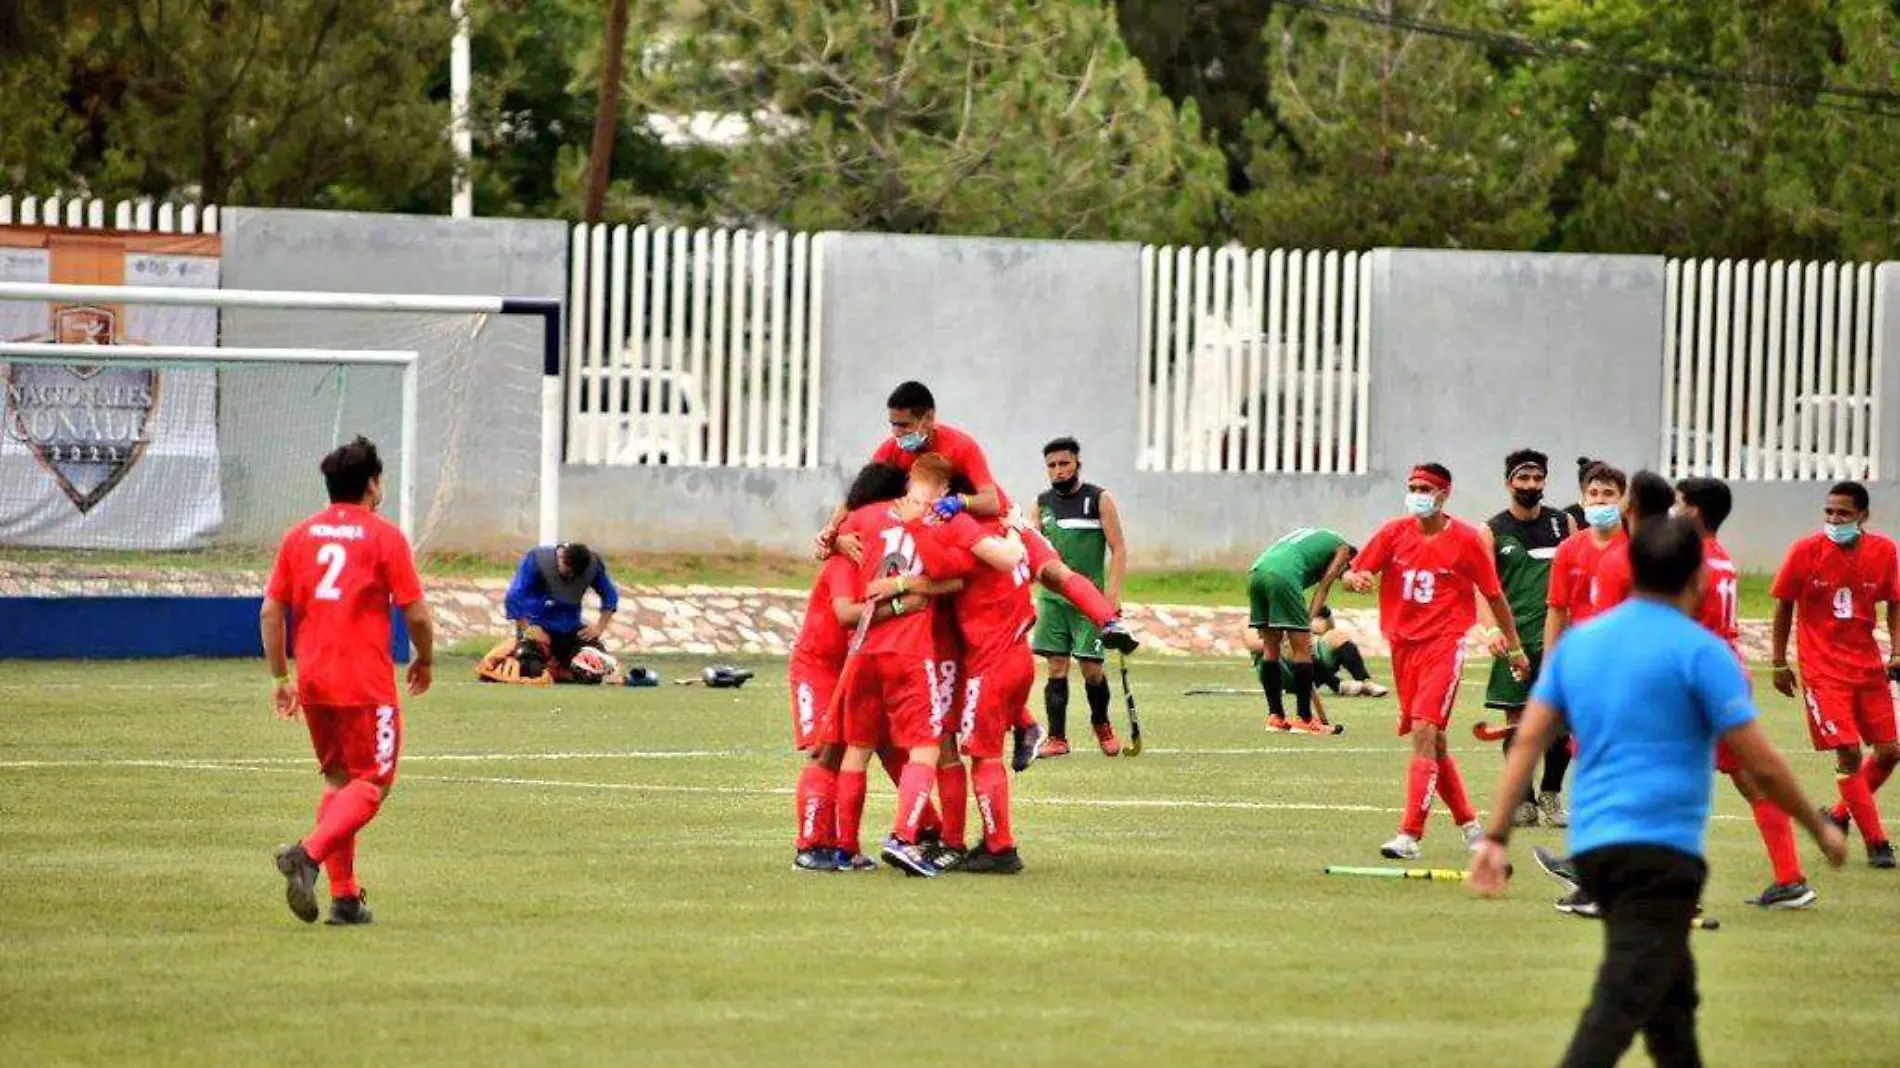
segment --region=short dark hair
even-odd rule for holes
[[[1634,588],[1644,592],[1671,597],[1679,596],[1694,580],[1704,561],[1702,539],[1694,524],[1680,517],[1644,523],[1630,541],[1629,554]],[[1638,476],[1638,485],[1642,483],[1642,471]]]
[[[1870,497],[1867,489],[1861,482],[1848,480],[1837,483],[1830,488],[1828,496],[1844,496],[1853,501],[1857,510],[1863,512],[1868,511],[1870,506]]]
[[[1592,483],[1601,482],[1614,485],[1620,494],[1627,493],[1629,486],[1628,477],[1619,469],[1607,463],[1601,462],[1593,462],[1580,478],[1580,488],[1587,489]]]
[[[894,465],[882,463],[870,463],[861,468],[848,490],[845,500],[846,509],[853,510],[873,504],[893,500],[904,495],[907,485],[905,472]]]
[[[1647,520],[1666,516],[1675,502],[1675,490],[1663,477],[1652,471],[1640,470],[1630,479],[1629,496],[1630,513],[1639,519]]]
[[[1693,477],[1679,480],[1675,488],[1685,503],[1696,508],[1703,524],[1711,535],[1717,533],[1732,511],[1733,505],[1732,493],[1729,486],[1722,480],[1710,477]]]
[[[1078,441],[1072,436],[1061,436],[1050,441],[1043,446],[1042,453],[1045,457],[1057,452],[1069,452],[1075,454],[1079,457],[1080,449]]]
[[[1431,473],[1442,479],[1449,485],[1452,481],[1452,474],[1449,468],[1437,462],[1426,462],[1416,465],[1418,468]]]
[[[1508,454],[1505,460],[1505,477],[1508,479],[1514,475],[1518,468],[1527,464],[1534,464],[1547,474],[1549,467],[1548,456],[1540,451],[1528,448],[1521,448]]]
[[[1579,487],[1587,486],[1591,470],[1602,462],[1586,456],[1579,456],[1576,461]]]
[[[1323,604],[1317,611],[1312,615],[1317,618],[1329,620],[1333,619],[1333,613],[1331,607]]]
[[[914,380],[901,383],[892,391],[887,400],[887,409],[905,410],[920,414],[932,411],[936,408],[934,397],[928,387]]]
[[[578,575],[586,572],[593,561],[594,555],[591,549],[583,543],[563,543],[557,546],[557,554],[564,554],[573,573]]]
[[[359,434],[354,440],[333,450],[320,462],[320,470],[324,477],[330,501],[334,503],[359,503],[367,497],[370,483],[382,475],[384,468],[375,444]]]

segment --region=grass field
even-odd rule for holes
[[[1338,701],[1333,710],[1352,729],[1336,740],[1264,735],[1251,698],[1179,696],[1187,685],[1247,685],[1244,666],[1143,663],[1134,668],[1149,751],[1113,762],[1092,753],[1038,766],[1018,779],[1017,825],[1029,871],[1017,878],[802,875],[791,870],[786,691],[773,663],[745,691],[484,689],[450,663],[435,693],[410,703],[402,783],[363,841],[360,866],[379,919],[368,929],[306,927],[288,916],[269,850],[305,829],[317,791],[301,726],[272,720],[258,663],[0,664],[0,1040],[13,1064],[820,1064],[938,1058],[1016,1064],[1524,1065],[1555,1062],[1587,994],[1601,929],[1551,910],[1556,888],[1529,870],[1528,845],[1558,843],[1555,831],[1521,835],[1518,882],[1504,902],[1477,902],[1462,885],[1322,878],[1325,863],[1380,864],[1375,847],[1392,832],[1404,760],[1389,701]],[[1758,914],[1738,903],[1767,880],[1752,826],[1726,788],[1718,792],[1707,905],[1725,929],[1697,935],[1707,1062],[1723,1066],[1892,1065],[1900,981],[1889,952],[1900,933],[1900,879],[1854,860],[1844,872],[1811,871],[1824,899],[1809,913]],[[1815,790],[1829,780],[1790,703],[1772,698],[1769,725]],[[1434,814],[1423,864],[1461,867],[1464,853],[1443,812]],[[1487,797],[1498,759],[1461,732],[1459,750],[1475,792]],[[866,831],[888,826],[890,789],[876,784]],[[1461,731],[1478,700],[1467,687]]]

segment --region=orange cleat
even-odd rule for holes
[[[1278,715],[1270,715],[1267,719],[1267,729],[1271,731],[1282,732],[1290,731],[1291,727],[1288,720],[1282,716]]]
[[[1111,724],[1103,723],[1094,726],[1094,732],[1098,740],[1101,750],[1105,756],[1114,757],[1120,755],[1123,746],[1115,734]]]
[[[1038,746],[1037,755],[1038,759],[1049,759],[1068,755],[1071,751],[1068,741],[1063,737],[1049,736]]]

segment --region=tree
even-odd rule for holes
[[[1238,237],[1252,245],[1364,248],[1379,245],[1484,248],[1529,248],[1550,229],[1549,188],[1572,148],[1560,129],[1552,128],[1551,105],[1537,80],[1522,77],[1507,60],[1489,56],[1477,46],[1340,17],[1280,12],[1268,27],[1273,97],[1291,143],[1261,116],[1250,123],[1252,190],[1236,209]],[[1490,8],[1477,0],[1435,6],[1433,16],[1458,25],[1482,25]]]
[[[1222,184],[1220,155],[1204,141],[1191,104],[1176,112],[1121,43],[1111,12],[1092,0],[1056,4],[1022,0],[877,0],[735,0],[705,6],[673,33],[642,79],[641,103],[659,113],[727,118],[744,132],[725,152],[731,171],[713,196],[720,212],[737,219],[770,219],[790,227],[1054,237],[1195,240],[1212,220]]]
[[[1151,79],[1178,107],[1192,101],[1227,160],[1230,192],[1244,193],[1251,187],[1247,169],[1251,151],[1246,136],[1248,122],[1258,113],[1284,137],[1271,96],[1263,33],[1275,5],[1270,0],[1126,0],[1117,9],[1122,36]]]
[[[612,169],[613,152],[619,125],[619,106],[623,89],[623,74],[629,18],[629,0],[611,0],[605,39],[605,53],[600,83],[601,89],[596,102],[596,116],[589,156],[587,184],[583,220],[591,223],[600,221]]]

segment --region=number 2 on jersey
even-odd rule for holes
[[[1420,569],[1404,571],[1402,577],[1402,600],[1420,604],[1431,604],[1435,594],[1435,572]]]
[[[341,601],[343,592],[336,584],[347,561],[347,552],[343,545],[336,543],[326,543],[317,548],[316,561],[327,568],[316,588],[314,595],[315,599],[326,601]]]

